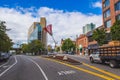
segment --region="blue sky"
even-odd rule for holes
[[[25,8],[34,7],[37,9],[39,9],[41,7],[47,7],[59,10],[68,11],[70,12],[75,11],[81,12],[86,14],[88,13],[101,14],[101,10],[100,8],[96,8],[92,7],[92,4],[98,1],[101,2],[101,0],[1,0],[0,2],[0,6],[4,7],[15,8],[18,6],[21,7]]]
[[[65,39],[69,37],[70,38],[71,36],[72,40],[75,40],[76,35],[79,35],[83,33],[82,28],[82,27],[86,25],[86,24],[93,23],[98,27],[102,25],[102,8],[101,1],[103,0],[1,0],[0,3],[0,20],[5,21],[6,21],[6,26],[12,30],[8,32],[8,33],[13,42],[18,43],[18,42],[22,43],[26,43],[27,41],[27,35],[29,27],[31,26],[33,22],[40,22],[40,18],[43,17],[45,17],[47,21],[47,25],[50,24],[54,25],[53,26],[53,34],[55,38],[56,42],[57,42],[60,44],[61,39]],[[54,45],[54,41],[52,40],[51,36],[48,35],[48,44]]]

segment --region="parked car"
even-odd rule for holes
[[[98,62],[102,62],[100,58],[100,52],[97,51],[90,54],[90,61],[91,63]]]
[[[9,59],[10,55],[11,54],[7,53],[0,52],[0,61],[7,61]]]
[[[48,52],[47,56],[48,55],[57,55],[59,53],[55,52]]]
[[[76,53],[73,51],[69,51],[68,54],[73,55]]]

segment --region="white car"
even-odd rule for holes
[[[97,62],[101,62],[100,55],[100,53],[98,52],[92,52],[94,53],[90,54],[90,62],[92,63]]]

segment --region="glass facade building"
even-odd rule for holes
[[[120,1],[116,3],[115,6],[115,11],[116,11],[120,10]]]
[[[41,28],[40,23],[33,23],[35,24],[31,26],[31,28],[32,32],[30,33],[28,38],[28,42],[30,42],[34,40],[42,40],[42,26]]]
[[[107,28],[111,27],[111,20],[109,20],[104,23]]]
[[[104,18],[106,18],[110,16],[110,9],[109,9],[105,11],[103,15],[104,15]]]
[[[104,5],[103,3],[103,7],[108,7],[110,4],[110,0],[105,0]]]
[[[87,34],[86,33],[95,29],[95,24],[91,23],[86,25],[83,27],[83,34]]]
[[[45,46],[46,49],[47,47],[47,34],[45,30],[43,30],[46,26],[46,19],[47,18],[43,17],[41,19],[40,17],[40,22],[34,22],[31,26],[28,31],[28,43],[29,43],[34,40],[40,40]]]

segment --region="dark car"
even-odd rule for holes
[[[76,53],[74,51],[70,51],[69,53],[68,51],[68,54],[73,55]]]
[[[0,61],[7,61],[9,59],[10,55],[11,54],[7,53],[0,52]]]

